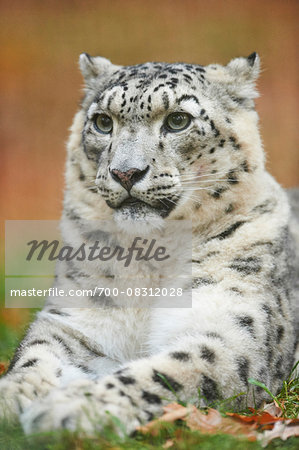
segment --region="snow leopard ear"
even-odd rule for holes
[[[226,68],[228,72],[230,80],[228,84],[228,91],[239,100],[246,99],[253,99],[258,97],[258,93],[256,89],[255,83],[259,75],[260,71],[260,59],[257,53],[255,52],[246,57],[239,57],[232,60],[227,64]]]
[[[114,66],[108,59],[101,57],[92,57],[87,53],[82,53],[79,58],[79,64],[81,72],[87,84],[92,80],[96,78],[100,75],[106,73]]]
[[[236,81],[243,82],[254,82],[258,78],[260,71],[260,59],[257,53],[254,52],[247,57],[240,57],[232,59],[227,65],[226,67],[230,74]]]
[[[226,92],[234,102],[240,106],[245,105],[243,106],[253,105],[252,100],[259,96],[255,86],[256,79],[258,78],[260,71],[260,59],[257,53],[255,52],[247,57],[240,57],[232,59],[226,66],[217,65],[213,64],[206,67],[207,76],[209,80],[216,83],[221,86],[222,85]]]

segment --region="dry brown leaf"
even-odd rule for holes
[[[282,411],[281,409],[276,402],[271,402],[273,403],[266,404],[263,410],[264,411],[275,417],[281,417],[282,415]]]
[[[294,424],[293,421],[285,420],[287,421],[281,422],[283,421],[277,422],[276,422],[272,430],[267,430],[260,434],[259,433],[258,439],[261,443],[262,447],[266,447],[270,441],[271,441],[276,438],[281,438],[279,439],[285,440],[293,436],[299,436],[299,425]]]
[[[214,409],[209,409],[208,414],[204,414],[200,411],[198,409],[194,408],[192,412],[185,419],[188,426],[191,430],[197,430],[202,432],[211,434],[221,432],[221,433],[246,436],[250,441],[255,441],[257,437],[257,433],[255,432],[256,424],[249,425],[241,422],[229,417],[222,417],[218,411]]]
[[[6,372],[7,368],[7,363],[4,362],[0,362],[0,375],[4,374]]]
[[[221,423],[223,419],[221,415],[217,410],[213,409],[209,409],[208,414],[204,414],[199,410],[194,407],[191,413],[186,420],[187,425],[192,429],[197,430],[201,429],[207,433],[210,429],[213,433],[216,426],[217,428]]]
[[[275,403],[271,404],[262,411],[251,410],[256,414],[251,416],[247,416],[234,413],[226,413],[227,417],[223,417],[217,410],[210,408],[206,415],[193,405],[182,406],[177,403],[173,403],[164,407],[164,414],[159,418],[150,422],[146,425],[138,428],[138,432],[149,433],[154,436],[158,434],[161,423],[164,422],[172,423],[179,419],[184,420],[190,429],[210,434],[219,433],[229,434],[238,437],[245,437],[251,441],[255,441],[259,439],[264,447],[273,439],[280,438],[284,440],[291,436],[299,436],[299,419],[286,419],[279,417],[282,413],[280,408]],[[170,439],[166,441],[163,448],[171,448],[180,437],[176,434],[176,440]],[[258,428],[264,430],[263,433],[257,431]]]
[[[143,426],[138,427],[137,430],[143,433],[149,433],[149,432],[153,435],[157,435],[158,431],[158,427],[161,422],[167,422],[171,423],[179,419],[183,419],[191,410],[190,407],[187,408],[176,403],[167,405],[163,408],[164,412],[162,416],[157,419],[150,422]]]
[[[255,423],[259,425],[263,425],[274,424],[275,422],[284,420],[283,418],[277,417],[272,416],[272,415],[265,411],[259,412],[257,410],[255,415],[248,416],[242,415],[241,415],[237,413],[226,413],[226,416],[227,415],[243,422],[250,423]]]

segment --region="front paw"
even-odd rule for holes
[[[120,395],[112,395],[106,388],[106,387],[88,380],[80,380],[65,388],[54,389],[48,396],[41,400],[34,402],[21,416],[21,422],[25,432],[29,434],[38,431],[45,431],[61,429],[67,429],[71,431],[77,430],[87,436],[93,436],[107,425],[112,426],[121,436],[134,431],[136,427],[140,425],[140,419],[136,417],[136,412],[127,398]]]
[[[38,394],[38,390],[41,385],[40,379],[33,374],[26,374],[26,376],[12,375],[7,375],[0,380],[0,419],[12,420],[20,414],[24,409],[28,407]]]
[[[0,419],[4,418],[10,420],[14,419],[16,417],[32,404],[37,398],[46,395],[49,391],[54,386],[55,380],[49,376],[43,376],[42,372],[40,373],[35,370],[28,370],[24,373],[8,374],[0,379]]]

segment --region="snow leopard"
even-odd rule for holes
[[[162,414],[164,405],[174,400],[208,406],[236,395],[237,408],[260,405],[266,398],[266,391],[247,380],[254,379],[263,383],[275,394],[294,363],[296,339],[296,297],[298,290],[298,221],[290,206],[287,194],[266,170],[255,105],[256,83],[260,69],[260,58],[256,53],[231,60],[227,65],[211,64],[206,66],[184,63],[147,63],[129,66],[119,66],[102,57],[92,57],[85,53],[80,56],[79,63],[84,80],[84,97],[74,119],[67,148],[64,206],[61,223],[64,241],[71,244],[79,237],[85,242],[95,230],[90,231],[87,224],[96,221],[111,221],[123,237],[152,226],[162,232],[166,223],[190,221],[192,233],[192,305],[188,307],[141,307],[136,299],[124,307],[111,297],[87,298],[83,308],[61,305],[59,298],[49,298],[17,349],[6,374],[0,381],[1,415],[19,418],[26,433],[55,429],[81,430],[90,435],[118,419],[126,433]],[[117,268],[112,263],[103,270],[99,264],[95,272],[87,264],[64,261],[57,268],[55,286],[80,287],[96,282],[101,276],[108,286],[118,286]],[[171,248],[175,249],[181,239],[179,231],[167,237]],[[291,194],[294,211],[299,203],[297,190]],[[176,274],[177,268],[172,266],[167,268]],[[97,301],[105,303],[100,307],[94,307]],[[99,229],[100,238],[106,235]]]

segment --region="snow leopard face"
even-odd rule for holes
[[[82,158],[88,158],[88,182],[94,181],[93,192],[101,197],[118,218],[164,217],[181,215],[186,208],[191,207],[195,212],[204,203],[218,201],[238,185],[253,168],[252,155],[242,128],[239,137],[238,132],[245,119],[247,129],[252,129],[250,140],[257,133],[256,115],[253,109],[253,99],[256,95],[253,82],[257,76],[259,63],[256,53],[247,58],[237,58],[225,67],[217,65],[205,66],[186,64],[147,63],[136,66],[121,67],[113,65],[106,59],[83,54],[80,58],[80,66],[86,82],[86,94],[82,107],[84,122],[82,133]],[[86,180],[83,163],[80,169],[81,182]]]

